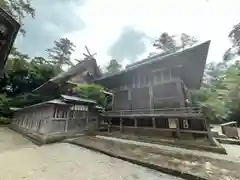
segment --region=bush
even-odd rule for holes
[[[101,91],[104,90],[104,87],[100,86],[102,85],[90,84],[82,84],[84,85],[79,85],[73,88],[73,92],[78,94],[79,96],[87,99],[91,99],[96,101],[100,106],[105,107],[106,105],[106,99],[105,94]]]
[[[10,119],[5,117],[0,117],[0,125],[3,124],[10,124]]]

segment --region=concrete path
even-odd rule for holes
[[[101,138],[103,139],[117,141],[126,143],[139,145],[151,147],[159,148],[162,150],[175,152],[179,152],[187,154],[191,154],[193,155],[205,157],[217,159],[231,161],[240,163],[240,146],[223,146],[227,148],[228,155],[226,155],[214,153],[203,151],[196,150],[192,150],[181,148],[163,145],[142,142],[130,140],[123,139],[111,137],[101,136],[96,136],[97,138]]]
[[[132,164],[121,160],[104,155],[76,146],[64,143],[47,145],[41,147],[33,145],[33,144],[16,133],[6,128],[0,128],[0,180],[74,180],[139,180],[181,180],[178,178]]]

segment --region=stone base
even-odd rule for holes
[[[213,144],[207,139],[188,139],[188,140],[172,138],[172,137],[161,136],[155,137],[157,136],[136,135],[136,134],[129,133],[123,132],[125,133],[115,132],[117,131],[113,132],[98,132],[98,135],[103,135],[103,136],[120,138],[129,140],[142,141],[140,142],[154,143],[164,145],[169,145],[174,147],[178,147],[196,150],[201,150],[218,153],[223,154],[227,154],[225,149],[222,147],[220,143],[219,143],[214,139],[213,138],[214,144]]]
[[[143,143],[137,143],[109,140],[104,139],[96,137],[83,136],[78,138],[64,141],[66,142],[84,147],[114,157],[136,164],[157,170],[166,173],[187,179],[193,179],[191,180],[200,179],[212,179],[210,180],[231,179],[236,180],[240,178],[239,169],[239,162],[233,158],[227,157],[223,155],[198,151],[193,150],[191,151],[185,149],[177,148],[169,146],[155,145],[154,144],[148,145],[143,145]]]
[[[229,144],[240,145],[240,140],[238,139],[224,138],[216,138],[217,141],[224,144]]]
[[[44,134],[29,132],[27,130],[16,127],[18,126],[13,125],[9,125],[9,128],[19,133],[31,141],[35,144],[40,145],[47,144],[51,143],[60,142],[67,138],[72,138],[81,136],[84,134],[79,134],[76,132],[57,133],[53,134],[47,134],[49,135]]]

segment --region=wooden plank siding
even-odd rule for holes
[[[183,87],[183,81],[178,77],[179,73],[179,69],[182,66],[177,66],[172,68],[162,68],[153,70],[149,69],[141,70],[123,78],[119,81],[113,83],[116,83],[115,88],[113,88],[114,95],[113,106],[113,110],[121,110],[144,109],[174,108],[185,106],[185,95]]]

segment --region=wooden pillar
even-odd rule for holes
[[[180,119],[178,117],[176,120],[176,137],[179,138],[180,138]]]
[[[156,128],[156,121],[155,117],[152,117],[152,120],[153,128]]]
[[[97,115],[97,129],[100,129],[101,116],[102,115]]]
[[[121,116],[120,121],[120,132],[123,132],[123,118]]]
[[[212,145],[215,145],[215,142],[214,142],[210,127],[209,128],[209,124],[208,124],[206,119],[204,117],[203,121],[206,131],[207,129],[208,138]]]
[[[153,89],[151,84],[149,87],[149,108],[152,109],[153,107]]]
[[[112,103],[111,101],[112,105],[112,109],[111,107],[112,110],[115,109],[115,92],[114,90],[112,97]]]
[[[65,132],[67,132],[68,128],[68,123],[70,116],[70,110],[67,111],[67,116],[65,122],[66,120],[65,127]]]
[[[111,118],[108,117],[108,132],[111,132]]]
[[[137,118],[134,118],[134,127],[137,127],[138,126],[137,122]]]
[[[87,130],[89,129],[89,116],[90,112],[89,114],[89,108],[86,112],[86,118]]]
[[[128,101],[131,102],[131,88],[128,88]]]
[[[182,87],[182,81],[178,80],[176,83],[176,87],[178,92],[178,94],[180,105],[181,107],[185,107],[185,100],[184,93]]]

